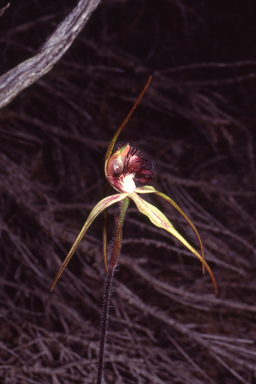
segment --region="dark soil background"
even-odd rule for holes
[[[194,222],[202,238],[207,258],[217,281],[219,292],[216,298],[209,274],[202,275],[200,262],[172,237],[155,227],[131,205],[124,226],[124,240],[112,298],[105,369],[106,382],[116,384],[162,384],[166,383],[189,384],[217,384],[256,383],[256,246],[255,172],[256,72],[256,6],[254,1],[150,0],[103,0],[68,52],[49,73],[23,92],[0,112],[0,381],[4,383],[53,383],[95,383],[100,322],[105,273],[102,252],[102,216],[96,219],[51,295],[49,291],[58,270],[90,211],[101,198],[105,181],[103,169],[104,157],[109,142],[151,74],[153,79],[149,89],[121,135],[119,144],[129,143],[147,155],[155,167],[154,187],[172,197]],[[74,0],[11,0],[11,5],[0,19],[0,75],[33,55],[78,2]],[[182,218],[166,203],[151,195],[146,198],[164,211],[177,229],[197,248],[196,239]],[[115,206],[109,210],[109,239],[117,210]],[[1,0],[0,9],[7,4]]]

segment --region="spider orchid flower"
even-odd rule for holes
[[[107,177],[110,183],[118,192],[129,193],[133,192],[137,189],[135,182],[139,182],[139,183],[144,185],[150,183],[153,179],[153,166],[141,152],[133,148],[128,144],[116,151],[111,157],[108,162],[107,167]]]
[[[206,268],[211,277],[216,294],[217,292],[217,286],[212,272],[204,257],[202,242],[195,226],[182,210],[172,199],[148,185],[153,179],[153,166],[141,152],[133,148],[128,144],[122,147],[112,154],[115,143],[117,138],[144,94],[151,80],[151,76],[147,83],[127,116],[115,134],[108,148],[105,159],[105,174],[109,183],[118,193],[104,198],[95,206],[89,215],[83,227],[63,263],[54,281],[51,291],[52,291],[57,281],[70,260],[87,230],[96,217],[110,206],[123,200],[129,201],[131,198],[140,212],[148,217],[154,225],[165,230],[175,237],[197,257],[201,261],[203,269]],[[200,249],[200,253],[192,246],[186,240],[174,227],[165,215],[156,207],[143,199],[140,195],[153,193],[164,199],[182,215],[194,232],[197,238]],[[119,253],[121,245],[121,227],[117,220],[117,225],[119,233],[116,237],[113,246],[114,252]],[[104,239],[103,253],[105,266],[108,271],[108,266],[106,252],[106,235]],[[128,203],[121,205],[121,218],[123,210],[127,210]],[[141,186],[136,186],[137,182]],[[123,219],[125,213],[123,211]]]

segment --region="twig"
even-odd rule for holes
[[[68,16],[59,25],[55,31],[47,40],[40,49],[38,54],[17,66],[0,77],[0,109],[6,105],[12,100],[24,89],[28,87],[53,68],[53,67],[69,48],[79,33],[83,28],[89,19],[92,13],[100,2],[100,0],[80,0],[78,4]]]

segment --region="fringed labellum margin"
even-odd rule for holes
[[[133,148],[128,144],[121,148],[114,153],[110,158],[108,162],[107,167],[108,178],[112,186],[117,190],[121,192],[125,192],[132,193],[136,188],[135,181],[143,185],[150,183],[153,179],[153,166],[143,154],[139,151]]]

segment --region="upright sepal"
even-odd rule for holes
[[[106,153],[105,160],[105,165],[104,170],[105,168],[105,174],[108,181],[110,182],[108,171],[108,162],[112,154],[113,149],[117,139],[122,130],[128,121],[132,114],[136,108],[147,89],[151,81],[152,77],[153,76],[150,76],[147,82],[133,106],[122,123],[115,134],[111,141]]]

